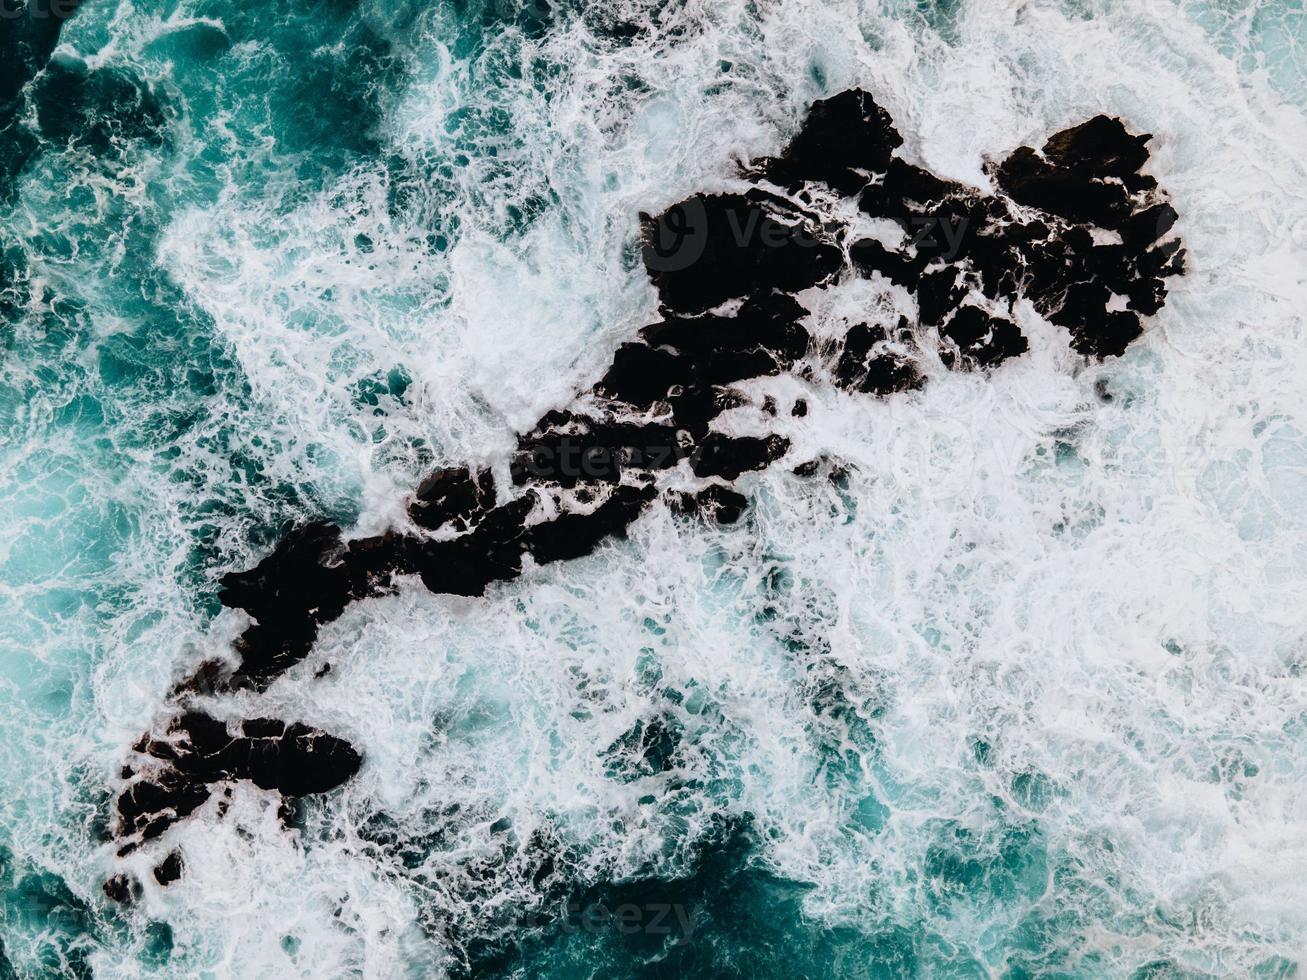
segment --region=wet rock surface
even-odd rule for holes
[[[408,526],[350,542],[341,528],[321,521],[290,530],[272,553],[251,569],[221,578],[220,600],[252,620],[235,647],[235,665],[208,661],[172,692],[176,716],[139,742],[116,790],[117,842],[125,854],[204,806],[218,786],[244,780],[281,795],[289,810],[300,797],[334,790],[355,775],[364,760],[345,740],[303,725],[266,718],[225,723],[196,708],[196,699],[243,689],[263,690],[311,653],[320,627],[339,617],[352,602],[392,592],[401,578],[417,579],[433,593],[476,597],[536,566],[583,558],[610,539],[621,538],[658,499],[686,519],[732,526],[746,517],[749,501],[737,482],[788,457],[787,437],[733,433],[721,417],[733,409],[753,410],[763,422],[797,424],[809,414],[808,399],[754,401],[745,384],[790,372],[861,396],[889,397],[928,385],[931,363],[955,370],[990,370],[1030,349],[1015,306],[1022,300],[1067,333],[1071,350],[1096,359],[1121,354],[1165,302],[1168,278],[1183,273],[1184,251],[1172,232],[1178,216],[1151,177],[1141,173],[1150,136],[1131,134],[1122,122],[1102,115],[1052,136],[1041,148],[1020,147],[991,168],[995,195],[938,177],[906,160],[894,122],[869,94],[855,89],[815,103],[799,133],[781,153],[744,169],[739,192],[696,195],[656,216],[641,215],[644,263],[660,300],[659,318],[617,349],[603,376],[570,407],[551,411],[520,438],[507,466],[511,486],[498,485],[489,467],[454,466],[431,473],[407,502]],[[910,308],[847,325],[840,336],[816,341],[810,308],[819,292],[857,278],[881,280],[910,297]],[[886,232],[856,239],[838,214],[854,210]],[[820,461],[786,463],[800,478],[842,472]],[[164,885],[184,872],[180,856],[171,853],[154,871]],[[114,900],[132,900],[128,879],[115,877],[105,887]]]
[[[252,719],[233,725],[197,711],[189,711],[174,718],[161,737],[145,736],[133,747],[136,757],[115,806],[122,854],[159,835],[209,801],[212,785],[244,780],[291,798],[334,790],[357,773],[362,757],[345,741],[299,723],[287,724],[277,719]]]
[[[181,852],[174,850],[157,866],[153,870],[153,876],[158,884],[164,887],[180,879],[184,866]]]

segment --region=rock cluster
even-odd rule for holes
[[[1166,299],[1165,279],[1183,272],[1183,250],[1171,231],[1177,217],[1151,177],[1142,174],[1149,137],[1132,135],[1119,120],[1101,116],[1051,137],[1040,149],[1021,147],[990,169],[997,191],[992,194],[937,177],[901,157],[903,142],[890,117],[865,91],[853,90],[814,104],[800,132],[778,157],[761,160],[742,174],[743,192],[696,195],[657,216],[642,215],[645,266],[659,296],[661,319],[618,348],[605,375],[570,408],[551,411],[520,439],[509,465],[512,488],[499,488],[489,468],[452,467],[431,474],[408,505],[411,528],[347,542],[341,528],[320,522],[296,528],[255,569],[222,577],[220,601],[252,619],[236,646],[237,667],[208,662],[173,692],[180,711],[161,735],[142,738],[117,790],[117,835],[124,854],[203,806],[217,785],[243,779],[292,799],[337,788],[359,770],[360,754],[342,740],[304,726],[263,719],[228,724],[188,707],[199,695],[266,686],[311,653],[320,626],[339,617],[351,602],[393,590],[401,577],[417,577],[431,592],[475,597],[523,573],[528,558],[538,565],[584,557],[606,539],[620,537],[660,495],[675,512],[729,524],[741,520],[749,501],[731,484],[787,456],[791,446],[783,436],[732,436],[712,425],[724,411],[748,402],[737,384],[823,364],[832,383],[852,392],[882,396],[926,385],[931,361],[958,370],[988,369],[1029,349],[1012,308],[1021,299],[1068,332],[1072,349],[1094,358],[1121,354]],[[814,341],[801,295],[853,276],[878,277],[909,294],[913,307],[887,322],[857,322],[835,343]],[[831,202],[851,202],[884,233],[854,240]],[[155,874],[160,884],[177,879],[184,865],[171,855]],[[695,489],[668,489],[659,477],[673,469]],[[795,419],[808,414],[801,399],[788,412]],[[819,472],[816,463],[798,466],[800,475]],[[762,413],[775,417],[778,407],[768,398]],[[116,879],[114,895],[131,893]]]

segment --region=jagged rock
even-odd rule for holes
[[[965,358],[981,367],[989,367],[1028,351],[1028,342],[1015,323],[1007,318],[992,316],[978,306],[965,305],[958,308],[941,330],[942,336],[951,341]],[[946,349],[942,354],[946,364],[953,364],[954,353]]]
[[[530,552],[539,564],[575,559],[590,554],[600,542],[610,537],[624,537],[628,528],[639,516],[657,494],[653,487],[618,486],[606,501],[589,514],[565,514],[552,521],[535,525],[529,531]]]
[[[693,472],[700,478],[720,477],[733,482],[744,472],[762,469],[785,454],[789,447],[789,441],[777,435],[765,437],[731,437],[714,432],[706,437],[698,448],[691,462]]]
[[[245,610],[255,619],[266,624],[307,619],[322,611],[343,607],[348,600],[348,575],[339,561],[344,552],[340,528],[327,522],[314,522],[294,529],[283,538],[271,555],[248,572],[225,574],[220,580],[219,598],[224,605]]]
[[[770,352],[776,360],[788,366],[807,351],[810,337],[799,321],[809,312],[790,296],[780,293],[750,297],[732,317],[705,315],[689,317],[672,317],[644,328],[640,335],[651,346],[668,348],[687,355],[696,363],[724,352],[745,352],[760,348]]]
[[[689,359],[672,352],[640,343],[627,343],[620,346],[614,357],[612,366],[596,388],[601,394],[636,405],[647,405],[666,398],[673,387],[682,388],[692,381],[693,367]]]
[[[901,321],[897,332],[898,350],[887,347],[891,339],[885,328],[879,325],[858,324],[849,329],[844,339],[843,348],[834,370],[835,381],[841,388],[884,396],[895,392],[920,388],[925,380],[914,361],[905,351],[910,341],[911,333],[905,321]]]
[[[734,524],[739,520],[748,506],[748,499],[743,495],[722,484],[713,482],[696,495],[696,504],[704,513],[709,514],[720,524]]]
[[[825,232],[817,218],[784,198],[755,189],[744,194],[698,195],[668,210],[655,219],[644,216],[644,262],[665,308],[678,313],[702,313],[730,300],[778,290],[790,293],[829,282],[843,265],[842,251]]]
[[[1132,213],[1131,190],[1124,184],[1124,178],[1134,175],[1148,158],[1146,144],[1152,136],[1131,136],[1119,120],[1100,115],[1081,125],[1056,134],[1045,143],[1041,154],[1029,147],[1020,147],[1003,162],[997,172],[998,184],[1018,203],[1038,208],[1075,222],[1093,224],[1106,229],[1117,229]]]
[[[157,866],[153,870],[153,875],[158,884],[164,887],[180,879],[183,872],[183,864],[182,855],[179,850],[174,850]]]
[[[735,524],[747,508],[749,499],[721,483],[713,482],[697,493],[675,492],[668,495],[668,504],[674,512],[686,516],[701,516],[714,520],[720,524]]]
[[[867,276],[877,271],[896,285],[911,288],[917,283],[927,263],[922,259],[889,249],[876,239],[868,238],[859,240],[850,246],[849,253],[853,266]]]
[[[423,542],[415,562],[423,583],[432,593],[482,597],[490,583],[514,579],[522,572],[522,556],[528,546],[524,522],[539,500],[533,492],[491,510],[472,532],[451,540]]]
[[[1120,120],[1101,114],[1080,125],[1060,132],[1051,137],[1043,147],[1043,155],[1055,166],[1096,178],[1125,178],[1137,172],[1149,158],[1146,146],[1152,135],[1131,135]]]
[[[120,874],[109,877],[104,883],[102,889],[105,895],[111,900],[121,905],[129,905],[140,899],[142,892],[141,884],[135,878],[125,874]]]
[[[254,719],[243,722],[234,734],[226,723],[194,710],[175,717],[163,739],[144,738],[136,750],[163,765],[146,775],[140,774],[118,797],[119,836],[149,841],[208,801],[213,783],[249,780],[259,787],[296,797],[331,791],[350,779],[361,766],[361,757],[347,742],[299,723],[289,725],[276,719]]]
[[[941,179],[930,173],[896,157],[889,164],[883,177],[866,187],[859,198],[859,209],[871,216],[893,219],[909,231],[914,225],[913,216],[925,213],[931,206],[939,204],[949,197],[964,195],[969,192],[963,185]]]
[[[495,504],[495,486],[493,476],[488,469],[473,471],[466,467],[453,467],[435,471],[419,486],[409,510],[410,518],[419,526],[433,531],[449,525],[464,531],[474,519]]]
[[[790,185],[803,181],[822,181],[846,195],[855,194],[867,181],[866,173],[883,173],[891,163],[891,155],[903,142],[888,113],[864,90],[854,89],[814,103],[799,132],[778,158],[764,161],[758,172],[777,184]]]
[[[522,439],[512,462],[514,484],[549,483],[568,488],[584,483],[617,483],[625,470],[660,471],[676,465],[690,446],[689,434],[676,423],[655,423],[609,422],[570,413],[551,413],[546,424]]]
[[[924,274],[917,283],[918,317],[920,323],[928,326],[939,325],[950,312],[956,308],[966,294],[966,290],[958,284],[959,274],[956,267],[947,265]]]

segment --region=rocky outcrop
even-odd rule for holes
[[[161,737],[145,736],[134,747],[135,759],[121,774],[126,785],[116,799],[119,836],[125,840],[118,853],[130,853],[139,843],[150,840],[209,801],[213,785],[245,780],[265,790],[274,790],[290,798],[326,792],[346,783],[358,771],[362,758],[347,742],[301,724],[288,724],[275,719],[252,719],[233,725],[193,710],[175,717]]]
[[[681,515],[734,525],[747,513],[748,499],[734,484],[791,454],[783,435],[735,435],[719,424],[724,411],[750,404],[740,383],[792,371],[864,396],[885,397],[923,387],[934,364],[955,370],[990,370],[1030,348],[1013,308],[1022,299],[1068,333],[1070,347],[1089,358],[1121,354],[1165,301],[1167,278],[1183,272],[1184,251],[1172,233],[1177,216],[1151,177],[1141,173],[1150,137],[1132,135],[1119,120],[1101,116],[1052,136],[1039,150],[1022,146],[991,168],[996,194],[942,179],[908,162],[890,116],[865,92],[855,90],[815,103],[797,137],[779,154],[744,170],[740,192],[696,195],[657,216],[641,215],[645,266],[660,299],[660,318],[617,349],[605,374],[570,407],[549,412],[520,438],[508,466],[512,487],[498,487],[489,467],[442,468],[422,483],[408,503],[409,526],[349,542],[341,528],[320,522],[296,528],[255,568],[221,578],[220,600],[252,620],[236,646],[236,667],[208,662],[172,692],[179,711],[161,735],[142,738],[117,790],[117,836],[124,853],[157,836],[207,802],[217,785],[244,780],[292,799],[340,787],[363,762],[347,742],[303,725],[263,719],[229,725],[193,708],[197,696],[246,688],[261,690],[311,653],[318,631],[355,601],[393,590],[401,578],[417,579],[433,593],[475,597],[537,565],[577,559],[622,535],[660,498]],[[855,276],[881,280],[908,296],[910,305],[877,323],[868,318],[817,344],[805,298]],[[855,241],[839,215],[853,207],[881,230]],[[840,471],[818,459],[790,466],[801,477]],[[155,876],[174,881],[183,866],[168,859]],[[768,397],[758,416],[775,420],[779,407]],[[806,417],[807,400],[796,400],[788,417]],[[116,881],[113,897],[130,897],[130,888]]]

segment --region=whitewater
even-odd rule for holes
[[[1307,16],[1295,0],[696,0],[373,2],[85,0],[18,93],[0,144],[0,977],[1292,977],[1307,953]],[[226,658],[249,618],[218,603],[217,579],[262,561],[290,526],[327,518],[358,539],[404,524],[411,492],[433,468],[476,462],[507,478],[516,437],[595,382],[619,346],[656,319],[658,298],[640,260],[640,220],[696,193],[738,190],[738,164],[778,152],[814,101],[856,86],[873,94],[904,134],[903,157],[948,179],[992,189],[987,163],[1103,112],[1152,137],[1148,165],[1178,211],[1188,270],[1124,356],[1091,363],[1031,309],[1021,314],[1030,352],[991,371],[938,373],[924,389],[871,400],[787,373],[745,386],[787,408],[767,424],[826,469],[813,481],[776,466],[740,478],[749,514],[735,526],[704,525],[657,506],[586,558],[531,569],[475,598],[432,594],[415,582],[350,606],[270,688],[207,696],[214,717],[298,721],[349,740],[364,765],[339,791],[301,799],[288,829],[276,795],[239,782],[149,847],[120,857],[111,839],[113,783],[141,732],[166,724],[169,692],[204,660]],[[810,297],[815,332],[863,318],[877,291],[857,280]],[[140,883],[132,902],[111,902],[103,883],[121,873]],[[163,888],[152,869],[175,849],[185,873]]]

